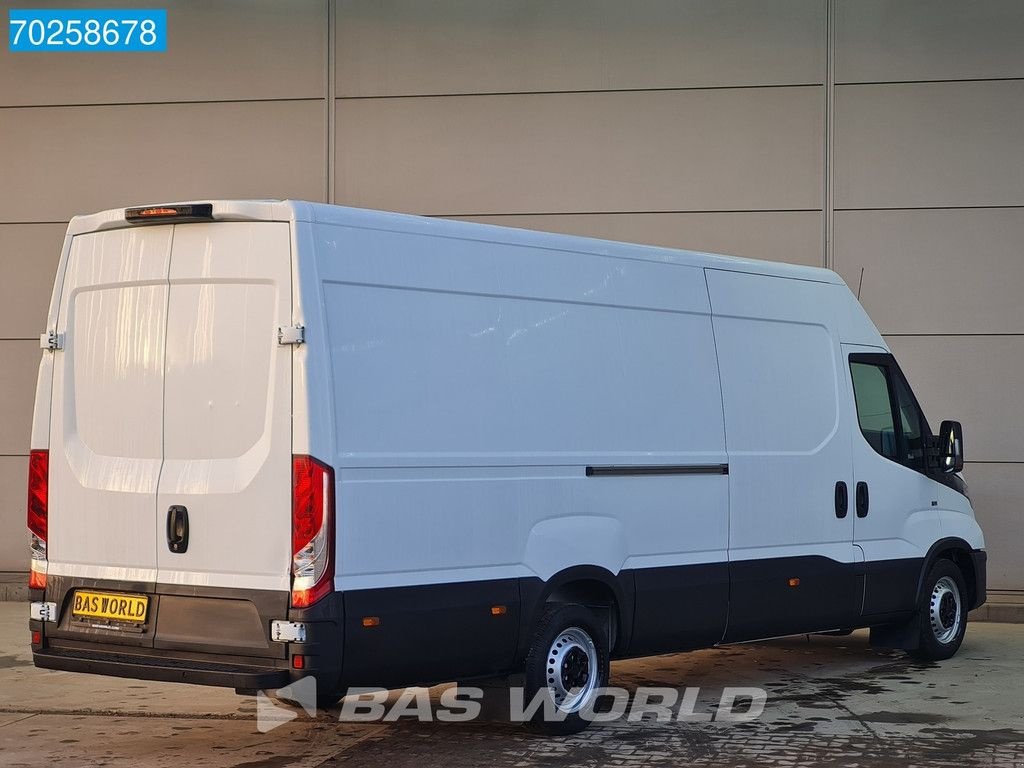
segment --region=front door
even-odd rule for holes
[[[854,392],[859,430],[853,442],[854,471],[856,483],[854,494],[854,541],[864,554],[865,586],[863,613],[868,617],[913,610],[916,587],[926,550],[921,542],[932,542],[939,529],[937,483],[927,476],[926,451],[930,430],[910,387],[892,355],[878,348],[843,345],[848,375]]]

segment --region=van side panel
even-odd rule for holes
[[[612,576],[645,569],[678,568],[726,561],[728,487],[721,399],[705,283],[700,269],[545,249],[345,227],[317,227],[318,266],[326,311],[326,335],[332,361],[339,477],[337,586],[346,592],[346,670],[373,668],[378,659],[359,652],[360,612],[379,605],[381,643],[388,626],[388,599],[397,595],[390,626],[403,626],[402,605],[416,605],[401,588],[419,591],[442,611],[451,602],[451,664],[467,630],[486,638],[494,622],[489,603],[507,599],[507,579],[544,583],[570,566],[591,565]],[[634,631],[649,648],[657,644],[656,632],[682,638],[694,616],[704,636],[719,640],[725,622],[725,569],[720,570],[714,602],[682,589],[666,596],[660,580],[641,580]],[[623,466],[698,467],[698,474],[643,475],[587,473],[587,469]],[[435,595],[478,583],[476,609],[462,613],[463,598],[443,599]],[[512,647],[499,643],[492,653],[510,662]],[[665,625],[666,597],[674,620]]]

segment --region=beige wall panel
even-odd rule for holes
[[[325,191],[325,125],[322,102],[278,102],[8,109],[0,122],[0,147],[22,149],[5,152],[5,184],[0,185],[0,221],[58,221],[79,213],[138,203],[225,197],[298,197],[322,201]]]
[[[5,44],[0,51],[0,105],[80,104],[325,97],[327,3],[315,0],[218,0],[212,3],[195,0],[173,1],[149,5],[168,10],[168,44],[167,53],[10,53]],[[97,7],[95,2],[62,2],[60,8]],[[10,2],[1,3],[5,21]],[[13,3],[13,7],[25,7],[26,3]]]
[[[43,333],[56,269],[60,254],[66,227],[62,224],[0,224],[0,266],[4,270],[0,281],[0,338],[36,338]]]
[[[1024,205],[1024,81],[837,86],[835,98],[835,204],[837,208]]]
[[[965,474],[977,518],[984,531],[988,556],[988,589],[1024,589],[1024,560],[1019,552],[1024,536],[1024,464],[1002,464],[968,463],[965,468]]]
[[[27,454],[29,449],[32,415],[41,352],[38,337],[34,341],[14,340],[0,340],[0,409],[0,455]]]
[[[822,266],[822,213],[810,211],[784,212],[750,212],[618,214],[589,214],[467,217],[467,220],[491,224],[692,250],[700,250],[733,255],[818,266]]]
[[[805,209],[821,208],[822,88],[815,87],[789,88],[342,100],[337,102],[337,199],[339,203],[423,213],[450,215],[517,213]]]
[[[1024,333],[1024,303],[1021,299],[1024,271],[1021,245],[1024,241],[1024,208],[904,210],[892,211],[842,211],[835,214],[835,267],[855,291],[864,268],[861,301],[883,333],[922,334],[953,333]]]
[[[945,418],[963,422],[967,460],[974,462],[1024,461],[1024,400],[1020,396],[1024,379],[1024,336],[972,336],[890,337],[886,340],[907,376],[934,431]],[[927,297],[915,293],[916,300],[927,301]]]
[[[28,535],[26,525],[27,473],[28,459],[22,456],[0,456],[0,533],[0,571],[27,571],[29,563]]]
[[[836,7],[835,34],[835,69],[837,82],[873,82],[956,79],[1024,77],[1024,3],[1015,0],[838,0]]]
[[[751,3],[744,0],[642,0],[627,3],[616,0],[502,0],[498,2],[474,0],[340,0],[337,15],[337,96],[521,92],[823,83],[824,72],[824,2],[785,0]]]

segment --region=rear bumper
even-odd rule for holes
[[[53,621],[30,621],[30,629],[40,632],[39,641],[32,646],[34,663],[40,668],[139,679],[255,690],[279,688],[306,677],[315,677],[320,692],[339,691],[342,659],[342,600],[340,594],[331,594],[309,609],[291,610],[289,593],[251,590],[89,580],[50,575],[45,592],[34,594],[33,599],[56,604]],[[72,612],[75,592],[81,590],[148,596],[148,611],[143,624],[76,618]],[[275,642],[271,636],[271,625],[277,619],[305,624],[304,642]]]
[[[41,668],[137,679],[227,687],[251,690],[280,688],[292,682],[288,669],[265,668],[222,662],[209,662],[116,652],[52,647],[33,651],[34,664]]]
[[[975,550],[971,552],[972,561],[975,577],[975,583],[974,598],[970,607],[972,610],[980,606],[986,602],[987,596],[987,553],[983,550]]]

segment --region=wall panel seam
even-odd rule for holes
[[[838,207],[833,210],[837,212],[859,212],[882,211],[926,211],[987,210],[998,210],[1002,209],[1011,210],[1024,208],[1024,204],[991,204],[989,205],[944,205],[922,206],[900,206],[878,207]]]
[[[336,144],[337,102],[335,97],[337,76],[336,50],[337,40],[337,32],[336,28],[337,18],[336,0],[327,0],[327,30],[326,91],[324,101],[326,116],[326,188],[325,201],[333,205],[337,199],[335,190],[337,149]]]
[[[835,98],[834,22],[835,14],[834,0],[825,0],[825,56],[826,66],[824,122],[824,146],[823,169],[824,173],[823,232],[824,243],[823,258],[823,267],[832,269],[835,265],[834,226],[834,112]]]
[[[865,86],[888,85],[923,84],[966,83],[1003,82],[1024,81],[1024,76],[1019,77],[989,77],[967,78],[921,79],[878,81],[836,81],[835,86]]]
[[[0,110],[39,109],[66,109],[92,107],[162,106],[200,105],[207,104],[230,104],[308,102],[321,101],[323,97],[277,97],[275,98],[223,99],[188,100],[144,101],[112,102],[105,102],[46,104],[0,105]]]
[[[700,86],[634,88],[584,89],[501,91],[433,93],[351,95],[341,95],[334,97],[339,101],[416,99],[421,98],[447,98],[489,96],[556,95],[624,93],[645,93],[697,91],[742,90],[801,88],[821,88],[825,83],[791,83],[789,84],[752,84]]]

